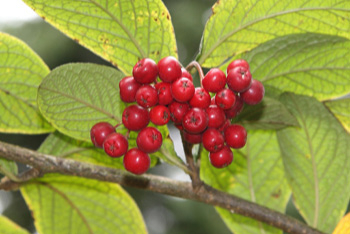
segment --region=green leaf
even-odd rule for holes
[[[114,68],[93,64],[79,64],[69,64],[61,66],[55,69],[44,79],[39,88],[38,95],[38,105],[41,112],[56,129],[69,136],[81,140],[90,141],[90,129],[96,123],[102,121],[106,121],[114,125],[121,122],[122,109],[124,105],[120,99],[119,92],[119,81],[125,76]]]
[[[54,174],[50,174],[42,178],[29,182],[21,187],[21,191],[29,207],[33,212],[35,220],[35,225],[39,233],[52,234],[57,233],[68,233],[72,234],[89,233],[89,234],[98,233],[114,234],[119,233],[147,233],[143,219],[137,206],[133,200],[120,186],[115,184],[77,177],[65,176]]]
[[[283,212],[286,206],[290,196],[290,190],[284,175],[282,161],[275,131],[258,130],[260,131],[248,131],[248,140],[246,146],[240,150],[234,151],[234,160],[232,164],[226,168],[222,169],[217,169],[212,166],[208,159],[208,152],[204,150],[201,154],[201,178],[207,183],[218,189],[243,198],[247,200],[261,204],[275,210]],[[236,234],[273,233],[283,233],[272,227],[249,218],[233,214],[226,210],[218,208],[217,210],[230,230]]]
[[[22,228],[7,218],[7,217],[0,215],[0,233],[3,234],[28,234],[30,233],[26,230]]]
[[[86,0],[70,1],[71,0],[58,1],[35,0],[23,0],[47,21],[67,35],[76,41],[117,66],[126,74],[130,74],[134,65],[140,58],[149,57],[157,61],[161,58],[170,55],[177,56],[177,50],[174,31],[169,13],[161,0],[142,0],[134,1],[124,0],[120,1]]]
[[[261,44],[274,38],[290,34],[304,33],[309,32],[336,35],[350,38],[349,28],[350,26],[350,2],[341,0],[309,0],[277,1],[267,0],[263,1],[257,0],[242,0],[238,1],[228,0],[219,0],[213,7],[213,13],[205,27],[201,48],[201,53],[198,60],[204,67],[218,67],[228,59],[234,56],[251,50]]]
[[[30,49],[26,44],[16,38],[0,32],[0,114],[0,132],[33,134],[46,133],[53,130],[51,127],[40,114],[36,106],[37,89],[43,78],[49,73],[49,69],[36,53]]]
[[[243,125],[247,129],[280,129],[289,126],[298,126],[298,123],[294,116],[292,116],[282,103],[275,99],[267,97],[264,97],[263,101],[257,105],[252,106],[246,105],[241,113],[237,117],[234,121]]]
[[[325,102],[325,104],[331,111],[335,116],[341,123],[346,130],[350,133],[350,98],[343,98],[345,99],[341,99],[330,101]]]
[[[348,93],[350,89],[350,41],[342,37],[319,34],[297,34],[281,37],[267,42],[259,46],[241,57],[250,62],[251,66],[251,71],[254,77],[262,81],[265,85],[269,85],[284,91],[289,91],[299,94],[313,96],[320,100],[324,100],[342,96]]]
[[[18,174],[18,170],[17,165],[14,161],[11,161],[6,159],[0,158],[0,174],[1,174],[12,177],[17,175]]]
[[[282,154],[286,175],[293,192],[293,196],[296,206],[308,224],[321,230],[327,233],[331,233],[346,211],[350,193],[350,152],[349,148],[350,136],[323,104],[313,98],[305,96],[300,96],[290,93],[282,95],[281,100],[289,110],[298,120],[300,127],[291,127],[280,130],[277,133],[279,143]]]

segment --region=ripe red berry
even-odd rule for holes
[[[228,126],[227,126],[224,131],[224,135],[225,141],[228,146],[232,148],[238,149],[244,147],[246,143],[247,138],[247,134],[246,129],[242,126],[237,124],[233,124]]]
[[[202,84],[203,88],[209,92],[214,92],[214,93],[218,92],[224,88],[226,84],[226,77],[224,72],[217,68],[211,68],[204,77],[202,81]]]
[[[107,136],[115,132],[115,129],[110,123],[106,122],[100,122],[98,123],[97,123],[91,128],[90,133],[91,140],[93,144],[97,147],[101,148],[103,147],[103,143]]]
[[[198,108],[194,107],[196,108],[191,108],[184,116],[182,122],[185,132],[186,131],[193,134],[197,134],[202,132],[207,128],[209,119],[207,114],[206,114],[205,110]]]
[[[215,103],[214,105],[210,105],[206,110],[209,120],[208,125],[209,128],[218,128],[222,126],[225,123],[226,119],[225,113],[223,109],[219,108]]]
[[[182,76],[180,77],[186,77],[187,78],[193,82],[193,78],[191,74],[183,67],[181,68],[182,72]]]
[[[149,169],[151,160],[148,154],[144,152],[137,148],[133,148],[128,151],[127,152],[124,157],[123,162],[125,169],[130,172],[137,175],[145,173],[148,169]]]
[[[228,74],[227,77],[227,84],[230,89],[235,92],[242,92],[246,90],[250,87],[252,79],[252,76],[249,70],[250,69],[248,69],[244,67],[236,67],[232,69],[231,69]]]
[[[160,132],[157,128],[151,127],[146,127],[139,132],[136,141],[137,145],[139,149],[146,153],[151,153],[155,152],[161,147],[162,143],[162,136]]]
[[[187,103],[181,103],[174,101],[169,105],[170,117],[172,121],[176,124],[181,124],[184,116],[188,111],[189,109],[189,104]]]
[[[144,85],[140,87],[136,93],[135,98],[137,103],[141,106],[146,108],[154,106],[158,103],[158,96],[157,91],[153,86],[149,85]]]
[[[158,63],[158,65],[159,77],[162,81],[171,83],[180,78],[182,75],[181,65],[180,64],[176,58],[171,56],[169,56],[161,59]]]
[[[198,144],[202,142],[202,136],[201,132],[200,134],[195,134],[189,133],[185,131],[183,131],[183,136],[186,141],[192,144]]]
[[[250,69],[249,64],[246,60],[242,59],[237,59],[233,61],[228,65],[228,66],[226,70],[228,72],[225,74],[228,74],[230,70],[236,67],[244,67],[248,70]]]
[[[204,148],[210,152],[216,152],[220,150],[224,147],[225,143],[224,137],[220,131],[214,128],[208,128],[203,134],[202,140],[203,146]]]
[[[141,130],[143,128],[147,126],[149,122],[149,114],[148,110],[138,105],[132,105],[125,108],[122,115],[122,121],[125,127],[130,130],[135,131]]]
[[[168,108],[168,107],[161,105],[157,105],[152,108],[149,113],[150,116],[150,120],[153,124],[158,125],[164,125],[168,123],[170,119],[170,112]]]
[[[171,83],[164,82],[160,82],[155,85],[158,95],[158,103],[161,105],[166,105],[170,104],[173,100],[173,97],[171,93]]]
[[[174,99],[179,102],[186,102],[190,100],[193,96],[195,91],[194,83],[187,78],[183,77],[179,79],[178,79],[172,83],[171,88],[171,92]]]
[[[209,94],[205,89],[200,87],[196,87],[195,90],[193,97],[190,99],[189,103],[192,107],[196,107],[205,109],[205,108],[209,107],[209,106],[211,102],[211,98]]]
[[[236,99],[234,92],[227,88],[225,88],[218,92],[215,96],[215,101],[216,105],[223,109],[228,109],[232,107],[235,103]]]
[[[231,119],[235,117],[242,111],[244,104],[243,100],[242,99],[239,95],[236,94],[236,100],[234,105],[230,109],[224,110],[224,112],[227,118],[230,119]]]
[[[155,81],[158,75],[158,69],[157,65],[154,60],[153,60],[149,58],[144,58],[137,62],[133,68],[133,76],[136,81],[142,84],[149,84]]]
[[[256,80],[253,79],[252,82],[251,87],[247,90],[246,91],[241,93],[241,97],[246,104],[251,105],[255,105],[261,102],[264,96],[265,92],[264,86],[263,85],[260,81]]]
[[[217,168],[222,168],[226,167],[232,163],[233,159],[233,154],[231,150],[228,146],[224,146],[222,149],[216,152],[210,152],[209,154],[209,158],[212,165]]]
[[[120,97],[122,101],[129,103],[134,102],[136,101],[135,96],[137,91],[141,85],[141,84],[136,81],[133,76],[127,76],[129,77],[124,77],[119,83],[119,87]]]
[[[124,155],[127,152],[128,148],[128,142],[126,138],[122,134],[114,132],[109,135],[108,135],[103,144],[103,148],[104,150],[109,156],[114,157],[120,157]]]

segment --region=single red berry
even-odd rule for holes
[[[137,137],[136,140],[137,145],[139,149],[146,153],[151,153],[155,152],[161,147],[162,143],[162,136],[160,132],[157,128],[151,127],[146,127],[139,132]]]
[[[158,103],[158,96],[157,91],[153,86],[149,85],[144,85],[140,87],[136,93],[135,98],[137,103],[141,106],[146,108],[154,106]]]
[[[210,152],[209,154],[209,158],[212,165],[217,168],[222,168],[226,167],[232,163],[233,159],[233,154],[231,150],[228,146],[224,146],[222,149],[216,152]]]
[[[168,105],[174,100],[171,91],[171,83],[164,82],[160,82],[155,85],[158,95],[158,104],[163,105]]]
[[[217,68],[211,68],[204,77],[202,81],[202,84],[203,88],[209,92],[214,92],[214,93],[218,92],[224,88],[226,84],[226,77],[224,72]]]
[[[138,131],[147,126],[149,122],[149,114],[148,110],[138,105],[132,105],[125,108],[122,115],[122,121],[125,127],[130,130],[134,131]]]
[[[198,144],[202,142],[202,136],[201,132],[200,134],[195,134],[189,133],[185,131],[183,131],[183,136],[186,141],[192,144]]]
[[[226,118],[225,113],[223,109],[218,107],[215,103],[214,105],[210,105],[207,109],[206,107],[206,112],[208,116],[209,120],[208,125],[209,128],[218,128],[224,124],[226,120]]]
[[[238,149],[244,147],[246,143],[247,137],[247,133],[246,129],[242,126],[237,124],[233,124],[228,126],[227,126],[224,131],[224,135],[225,141],[228,146],[232,148]]]
[[[125,169],[130,172],[137,175],[145,173],[148,169],[149,169],[151,160],[148,154],[144,152],[137,148],[133,148],[128,151],[127,152],[124,157],[123,162]]]
[[[216,105],[223,109],[229,109],[234,105],[236,100],[236,96],[235,96],[234,92],[227,88],[225,88],[215,94],[215,101]]]
[[[228,66],[226,70],[228,72],[225,74],[228,74],[230,70],[236,67],[244,67],[248,70],[250,70],[249,64],[246,60],[242,59],[237,59],[233,61],[228,65]]]
[[[211,98],[209,94],[205,89],[200,87],[196,87],[195,90],[193,97],[190,99],[189,103],[192,107],[196,107],[205,109],[205,108],[209,107],[209,106],[211,102]]]
[[[170,113],[170,117],[172,121],[176,124],[181,124],[184,116],[187,113],[189,109],[190,108],[188,103],[181,103],[174,101],[168,106]]]
[[[161,105],[157,105],[152,108],[149,113],[150,116],[150,120],[153,124],[158,125],[164,125],[168,123],[170,119],[170,112],[168,108],[168,107]]]
[[[263,85],[260,81],[253,79],[252,82],[251,87],[247,90],[246,91],[241,93],[241,97],[246,104],[251,105],[255,105],[261,102],[264,96],[265,92],[265,90]]]
[[[182,122],[185,132],[186,131],[193,134],[197,134],[202,132],[207,128],[209,119],[207,114],[206,114],[205,110],[198,108],[194,107],[196,108],[191,108],[184,116]]]
[[[127,152],[128,148],[128,142],[126,138],[122,134],[114,132],[109,135],[108,135],[103,144],[103,148],[104,150],[109,156],[114,157],[120,157],[124,155]]]
[[[142,84],[149,84],[155,81],[158,75],[158,69],[157,65],[154,60],[153,60],[149,58],[144,58],[137,62],[133,68],[133,76],[136,81]]]
[[[122,101],[129,103],[134,102],[136,101],[135,96],[137,91],[141,86],[141,84],[136,81],[133,76],[127,76],[129,77],[124,77],[119,83],[119,87],[120,97]]]
[[[171,56],[169,56],[161,59],[158,63],[159,78],[163,81],[166,82],[171,83],[180,78],[182,75],[181,65],[180,64],[176,58]]]
[[[227,118],[230,119],[231,119],[237,116],[242,111],[244,104],[244,103],[242,99],[239,95],[236,94],[236,100],[234,105],[230,109],[224,110],[224,112]]]
[[[214,128],[208,128],[203,134],[202,140],[203,146],[204,148],[210,152],[216,152],[220,150],[224,147],[225,143],[224,137],[220,131]]]
[[[251,84],[252,80],[252,76],[249,70],[250,69],[248,69],[244,67],[236,67],[232,69],[231,69],[228,74],[227,77],[227,84],[230,89],[235,92],[243,92],[249,88]]]
[[[100,122],[98,123],[97,123],[91,128],[90,133],[91,140],[93,144],[97,147],[101,148],[103,147],[103,143],[107,136],[115,132],[115,129],[110,123],[106,122]]]
[[[193,82],[193,78],[191,74],[183,67],[181,69],[182,72],[182,76],[180,77],[186,77],[187,78]]]
[[[174,99],[179,102],[186,102],[190,100],[193,96],[195,91],[194,83],[187,78],[183,77],[179,79],[178,79],[172,83],[171,88],[171,92]]]

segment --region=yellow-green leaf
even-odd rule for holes
[[[133,200],[119,185],[105,182],[82,178],[55,174],[50,174],[42,178],[29,182],[21,187],[21,191],[29,207],[33,213],[35,221],[35,225],[39,233],[44,234],[60,234],[64,233],[75,234],[93,234],[98,233],[113,234],[138,233],[142,234],[147,232],[142,216],[136,204]]]
[[[25,43],[14,37],[0,32],[0,119],[0,132],[11,133],[18,133],[33,134],[46,133],[52,131],[53,129],[40,114],[36,105],[37,90],[40,83],[45,76],[49,73],[49,69],[37,54],[28,47]]]
[[[350,98],[343,98],[345,99],[341,99],[330,101],[325,102],[325,104],[331,111],[335,116],[342,124],[345,129],[350,133]]]
[[[257,0],[219,0],[213,7],[213,13],[205,27],[199,58],[199,62],[206,67],[218,67],[228,59],[238,54],[249,51],[259,45],[267,41],[284,35],[309,32],[335,35],[350,38],[350,2],[341,0],[295,0],[291,1]]]
[[[0,233],[3,234],[29,234],[29,232],[16,224],[12,221],[6,217],[0,215]]]
[[[294,203],[308,224],[327,233],[331,233],[346,211],[350,195],[350,152],[349,148],[350,136],[344,129],[338,121],[322,103],[311,97],[286,93],[281,96],[281,100],[290,112],[295,116],[299,123],[300,127],[290,127],[282,129],[277,132],[278,139],[282,155],[286,176],[293,192]]]
[[[131,74],[132,68],[140,58],[149,57],[157,61],[161,58],[170,55],[177,56],[177,50],[174,31],[171,21],[170,14],[161,0],[139,0],[135,1],[125,0],[115,1],[93,0],[77,0],[73,1],[69,0],[56,1],[48,0],[23,0],[47,21],[73,39],[110,62],[115,65],[126,74]]]
[[[348,215],[345,215],[337,225],[335,229],[332,234],[346,234],[350,233],[350,213],[346,214]]]

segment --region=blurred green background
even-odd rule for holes
[[[230,232],[218,215],[213,207],[203,204],[135,189],[126,188],[135,199],[140,207],[147,225],[149,232],[153,234],[198,234],[209,234],[214,233],[225,234]],[[109,65],[108,63],[82,47],[58,31],[42,20],[31,21],[21,25],[2,25],[0,21],[1,31],[11,34],[23,40],[41,56],[48,66],[52,69],[62,64],[73,62],[90,62]],[[165,0],[164,2],[171,14],[177,40],[180,62],[185,66],[196,57],[205,23],[211,12],[211,6],[216,2],[213,0],[194,0],[190,1],[182,0]],[[0,212],[35,234],[35,230],[30,212],[27,208],[19,192],[8,192],[0,191]],[[16,144],[36,150],[47,135],[30,136],[11,134],[0,134],[0,140]],[[189,179],[176,168],[166,165],[162,165],[152,169],[151,173],[161,174],[168,176],[176,176],[182,179]],[[288,213],[300,218],[291,202],[288,207]],[[22,165],[21,170],[26,169]]]

